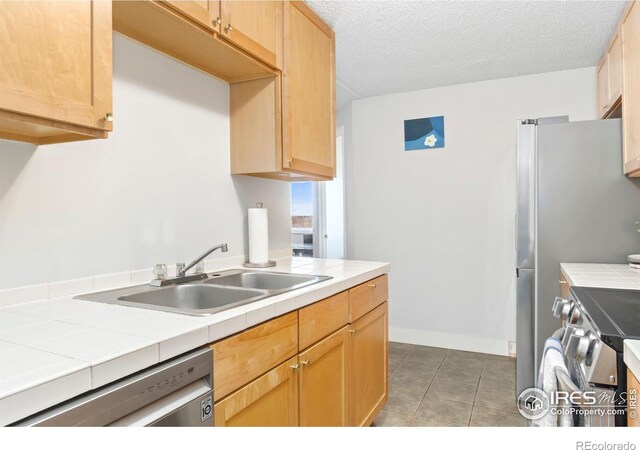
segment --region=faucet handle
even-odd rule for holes
[[[176,263],[176,277],[180,277],[184,276],[184,269],[186,265],[185,263]]]
[[[194,267],[194,274],[201,274],[205,272],[205,265],[204,261],[199,261]]]
[[[160,280],[165,280],[167,277],[167,268],[166,264],[160,263],[155,265],[153,272],[155,276],[155,279]]]

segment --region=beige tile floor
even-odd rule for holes
[[[389,401],[374,422],[375,426],[527,426],[527,422],[517,411],[515,397],[515,358],[391,342],[389,349]]]

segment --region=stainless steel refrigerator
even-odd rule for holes
[[[534,385],[544,341],[559,327],[559,321],[552,316],[551,308],[555,297],[560,295],[559,275],[561,262],[590,263],[626,263],[628,254],[640,252],[640,236],[636,231],[635,221],[640,220],[640,180],[624,177],[622,167],[622,132],[620,119],[574,122],[569,122],[567,117],[519,121],[517,132],[517,216],[516,307],[517,394]]]

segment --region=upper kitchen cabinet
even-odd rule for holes
[[[220,29],[223,22],[220,15],[221,6],[219,1],[178,1],[160,2],[147,0],[137,1],[113,1],[113,26],[114,30],[199,70],[231,83],[268,77],[274,77],[276,70],[258,59],[259,55],[252,55],[229,42],[229,39],[220,37]],[[248,19],[238,13],[237,18],[240,27],[247,26]]]
[[[281,68],[282,48],[282,1],[257,1],[218,0],[204,1],[187,1],[175,0],[163,2],[167,5],[193,20],[197,23],[218,33],[221,37],[237,46],[272,67]]]
[[[308,180],[326,180],[335,177],[335,36],[333,30],[325,23],[303,2],[283,2],[283,67],[282,76],[231,84],[231,153],[232,173],[280,179],[291,181]]]
[[[2,2],[0,9],[0,53],[4,62],[0,66],[0,138],[43,144],[106,137],[112,126],[112,2],[95,0],[67,2],[53,1],[16,1]]]
[[[623,16],[621,28],[622,39],[623,69],[623,112],[624,146],[624,172],[630,176],[640,177],[640,7],[634,1]]]
[[[219,4],[220,15],[216,18],[220,28],[221,36],[243,49],[262,61],[278,69],[282,69],[282,1],[244,1],[222,0]]]
[[[163,2],[202,25],[208,28],[218,30],[220,21],[219,12],[219,1],[197,0],[173,0]]]
[[[619,32],[616,32],[610,42],[606,52],[597,68],[597,105],[598,109],[597,114],[599,118],[611,117],[618,115],[619,107],[622,95],[623,78],[622,67],[622,40]]]

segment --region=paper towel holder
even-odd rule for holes
[[[275,267],[276,265],[276,261],[274,260],[269,260],[268,262],[264,263],[251,263],[248,261],[243,264],[244,267],[251,268],[264,268]],[[256,205],[257,208],[261,208],[263,207],[263,203],[261,202],[257,202]]]

